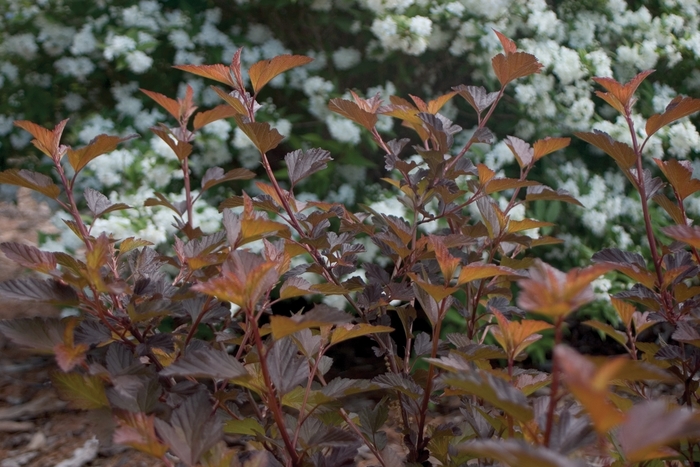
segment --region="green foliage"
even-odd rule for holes
[[[281,185],[269,158],[283,140],[279,132],[256,117],[259,92],[277,75],[311,61],[307,56],[283,55],[251,65],[249,89],[241,78],[240,50],[227,65],[183,65],[178,68],[228,86],[219,94],[227,103],[199,113],[190,87],[181,99],[144,91],[177,121],[150,128],[176,154],[184,186],[184,202],[158,192],[144,203],[171,210],[177,229],[170,254],[158,253],[146,240],[93,233],[94,222],[110,212],[132,208],[90,188],[80,191],[76,184],[86,167],[130,138],[100,135],[82,149],[61,144],[65,120],[50,130],[25,120],[14,123],[34,136],[33,145],[52,160],[54,179],[25,169],[0,172],[0,182],[32,189],[51,198],[71,216],[66,223],[82,242],[81,254],[54,253],[11,242],[0,246],[7,257],[49,278],[14,279],[0,284],[2,297],[77,306],[81,316],[63,320],[27,319],[0,323],[0,330],[15,343],[54,353],[61,371],[52,377],[59,394],[77,408],[112,412],[113,439],[159,458],[167,465],[283,465],[296,467],[352,464],[363,443],[381,465],[458,465],[495,460],[512,466],[643,465],[649,462],[693,461],[700,434],[697,374],[700,369],[700,325],[697,314],[700,232],[686,216],[683,200],[700,188],[688,163],[667,159],[646,167],[641,150],[655,130],[700,110],[699,99],[678,98],[646,122],[646,139],[620,142],[599,131],[576,135],[610,155],[639,196],[650,257],[610,247],[593,254],[593,265],[564,273],[536,257],[538,247],[559,243],[557,238],[525,235],[533,228],[552,228],[560,203],[581,204],[565,190],[550,188],[527,177],[541,159],[569,146],[569,138],[544,138],[531,144],[510,135],[505,140],[520,169],[508,178],[472,160],[474,145],[493,143],[495,134],[487,127],[510,82],[541,71],[536,56],[519,51],[513,41],[496,31],[504,52],[493,57],[493,70],[500,84],[491,93],[482,87],[460,85],[433,100],[352,96],[330,101],[329,109],[365,128],[373,143],[384,152],[385,180],[407,212],[403,218],[368,207],[360,211],[339,203],[300,200],[295,188],[332,164],[333,154],[326,149],[304,148],[284,155],[286,187]],[[202,193],[220,184],[256,177],[246,169],[207,168],[195,193],[188,163],[201,129],[220,119],[232,119],[257,148],[266,178],[256,180],[257,196],[244,192],[221,202],[223,230],[208,235],[193,224],[193,213]],[[610,358],[585,356],[563,343],[567,319],[595,299],[590,283],[613,270],[634,284],[611,297],[615,321],[591,320],[585,324],[620,344],[627,354]],[[329,351],[361,337],[372,339],[374,353],[385,360],[385,369],[370,379],[331,378],[335,363]],[[624,85],[610,78],[595,79],[605,90],[596,94],[624,116],[634,136],[633,95],[648,73],[642,73]],[[521,356],[547,332],[555,333],[550,371],[520,367]],[[457,95],[476,112],[477,130],[463,138],[461,128],[438,112]],[[396,117],[419,138],[414,157],[405,157],[410,139],[385,140],[376,128],[379,116]],[[290,307],[288,299],[342,297],[343,305],[314,304],[286,316],[273,314],[273,307]],[[458,399],[461,421],[438,425],[432,422],[432,408]],[[656,228],[648,204],[655,202],[669,214],[674,223]],[[226,445],[223,434],[237,435],[257,452],[240,454]],[[380,392],[380,402],[351,412],[349,399]],[[389,444],[386,423],[391,418],[403,435],[402,451]],[[381,251],[375,263],[360,262],[366,237]],[[669,339],[641,339],[660,322],[672,330]],[[516,219],[513,209],[526,205],[543,217]],[[505,206],[495,201],[498,193],[507,193]],[[251,249],[253,242],[262,243],[262,253]],[[427,332],[417,331],[420,320],[427,324]],[[660,170],[667,182],[653,175]]]

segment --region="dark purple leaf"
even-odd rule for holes
[[[169,422],[156,418],[155,423],[158,434],[179,458],[183,462],[189,467],[195,467],[199,462],[203,454],[220,441],[223,435],[223,425],[219,419],[211,416],[212,406],[206,393],[202,391],[186,399],[184,403],[173,412]]]
[[[327,167],[327,163],[333,159],[330,156],[330,152],[326,150],[318,148],[303,150],[299,149],[289,153],[285,157],[285,161],[287,165],[290,182],[293,187],[302,179],[311,175],[314,173]]]
[[[5,242],[0,245],[0,250],[11,260],[24,267],[46,273],[48,273],[56,269],[57,259],[54,253],[42,251],[33,246],[15,242]]]
[[[700,329],[689,322],[685,321],[681,321],[677,323],[676,328],[671,337],[677,341],[681,342],[690,343],[697,346],[700,342]]]
[[[335,427],[330,427],[320,422],[319,422],[306,442],[309,446],[320,447],[343,447],[354,446],[356,449],[360,444],[358,438],[355,434]],[[307,419],[304,426],[311,420]]]
[[[180,216],[183,214],[182,206],[178,205],[178,207],[167,200],[167,199],[162,193],[154,192],[155,198],[149,198],[144,201],[144,206],[163,206],[169,208]]]
[[[450,374],[445,377],[444,383],[457,388],[479,397],[490,403],[490,404],[521,421],[527,421],[532,419],[533,413],[526,397],[522,392],[514,387],[508,382],[481,370],[466,373]]]
[[[645,454],[651,452],[663,446],[672,445],[679,441],[695,437],[700,434],[700,423],[692,410],[685,408],[669,408],[666,402],[661,400],[655,400],[641,403],[634,406],[627,412],[625,421],[618,431],[617,439],[627,460],[631,462],[638,462],[646,459]]]
[[[26,318],[0,321],[0,332],[16,344],[28,347],[38,351],[52,353],[55,345],[63,343],[63,336],[65,329],[65,322],[55,318],[47,318],[35,317],[33,318]]]
[[[410,138],[403,138],[398,140],[394,138],[386,143],[388,149],[390,150],[391,154],[398,157],[406,145],[410,142]]]
[[[126,374],[119,376],[113,376],[110,378],[113,386],[107,390],[107,396],[112,406],[132,412],[150,413],[158,408],[159,400],[163,393],[163,387],[153,375],[145,374]]]
[[[594,254],[591,258],[593,262],[600,262],[618,264],[628,266],[637,266],[643,270],[647,268],[644,258],[638,253],[625,252],[616,248],[606,248]]]
[[[74,341],[78,344],[97,345],[109,342],[112,338],[111,332],[105,325],[93,318],[93,319],[85,318],[74,331]]]
[[[567,455],[592,443],[596,440],[596,434],[589,419],[583,416],[573,416],[570,410],[564,410],[559,417],[559,422],[553,426],[550,443],[551,448],[555,449],[560,454]]]
[[[74,306],[78,304],[78,298],[75,290],[71,287],[52,279],[43,280],[34,278],[28,278],[24,279],[16,279],[10,280],[0,283],[0,296],[8,299],[34,301],[45,302],[58,305],[70,306]]]
[[[432,349],[432,344],[430,336],[426,333],[421,332],[415,336],[414,343],[414,351],[416,357],[430,354]]]
[[[225,351],[221,350],[215,350],[209,346],[195,350],[187,350],[184,356],[180,358],[159,373],[163,376],[181,376],[198,377],[216,379],[232,379],[239,378],[248,374],[243,365]]]
[[[223,246],[224,239],[226,236],[226,232],[220,231],[211,235],[207,235],[200,238],[194,239],[185,244],[183,251],[186,258],[190,258],[201,257],[213,253]]]
[[[225,173],[223,169],[219,167],[212,167],[207,170],[202,179],[201,185],[203,192],[214,186],[227,181],[240,180],[248,180],[255,177],[255,173],[245,168],[239,168],[231,170]]]
[[[489,92],[483,87],[459,85],[451,88],[458,93],[480,114],[486,109],[494,103],[498,95],[498,92]]]
[[[348,446],[344,447],[333,447],[329,452],[321,451],[317,451],[312,457],[312,464],[316,467],[351,467],[356,465],[355,461],[358,451],[357,447],[353,446]]]
[[[105,359],[105,364],[108,371],[112,376],[134,375],[140,373],[146,368],[141,362],[137,360],[132,351],[123,344],[118,342],[115,342],[109,345]]]
[[[511,440],[483,440],[471,441],[457,445],[457,450],[475,457],[495,459],[510,466],[567,467],[587,467],[585,462],[570,458],[544,447],[529,444],[521,440],[509,439]]]
[[[241,236],[241,230],[242,226],[241,219],[240,215],[235,213],[230,209],[224,209],[223,214],[223,225],[225,230],[228,243],[231,246],[235,246],[239,240]]]
[[[509,148],[516,158],[520,166],[523,167],[529,166],[534,157],[534,149],[528,143],[521,139],[513,136],[507,136],[505,139],[505,143]]]
[[[291,338],[284,338],[274,343],[272,348],[268,353],[266,357],[271,379],[277,390],[280,397],[287,393],[296,387],[308,381],[309,375],[309,366],[305,358],[298,355],[296,346]]]
[[[112,203],[110,201],[106,196],[98,191],[89,187],[84,191],[84,196],[87,203],[88,207],[95,217],[96,216],[104,211],[111,206]]]
[[[492,131],[486,127],[482,127],[477,129],[472,136],[472,138],[475,142],[487,144],[492,144],[496,138]]]
[[[396,373],[385,373],[372,379],[372,382],[383,388],[395,390],[407,395],[415,400],[421,397],[424,391],[411,377],[402,373],[398,374]]]
[[[372,443],[379,450],[383,449],[387,443],[387,437],[386,432],[380,430],[388,419],[388,404],[386,400],[382,400],[373,408],[363,407],[358,413],[360,424],[360,430]]]

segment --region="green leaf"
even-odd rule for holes
[[[254,436],[258,434],[265,436],[265,429],[256,419],[250,418],[247,418],[239,420],[232,419],[227,421],[224,425],[224,432],[230,434],[249,435]]]
[[[446,384],[470,394],[478,396],[521,422],[526,422],[532,419],[533,415],[532,409],[529,405],[526,397],[521,391],[515,388],[506,381],[496,377],[482,370],[478,370],[470,373],[463,373],[455,375],[449,375],[445,380]]]
[[[60,398],[69,402],[69,405],[74,408],[86,410],[97,409],[104,407],[110,407],[102,380],[98,376],[84,375],[76,373],[71,373],[53,372],[51,375],[52,382]]]

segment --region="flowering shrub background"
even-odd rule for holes
[[[237,48],[244,45],[243,66],[284,53],[300,53],[314,57],[316,61],[273,79],[266,93],[286,107],[263,106],[258,116],[286,136],[285,150],[315,145],[327,148],[335,155],[334,171],[323,171],[301,187],[309,199],[321,198],[346,204],[366,203],[375,210],[401,216],[404,207],[393,198],[384,199],[381,181],[383,163],[373,155],[372,143],[356,124],[328,111],[327,101],[353,88],[363,94],[435,96],[448,90],[456,79],[476,84],[495,83],[489,60],[500,47],[493,28],[517,40],[520,48],[537,56],[545,67],[542,73],[520,81],[490,125],[500,134],[513,134],[529,141],[548,135],[569,135],[575,131],[600,129],[621,140],[630,140],[623,120],[592,99],[592,76],[613,76],[622,81],[647,68],[658,69],[640,88],[653,108],[639,107],[635,128],[644,129],[644,116],[661,111],[676,94],[699,94],[700,4],[693,1],[665,0],[648,7],[620,0],[560,1],[554,9],[545,0],[440,1],[418,0],[338,0],[202,2],[145,1],[0,1],[4,13],[0,20],[0,140],[3,165],[39,168],[40,161],[27,154],[29,134],[11,126],[14,119],[27,119],[48,126],[70,115],[68,141],[83,145],[99,134],[142,134],[141,138],[92,163],[94,187],[110,192],[111,200],[140,208],[112,214],[95,226],[119,237],[133,235],[161,244],[170,233],[171,215],[162,207],[138,207],[155,192],[182,194],[182,182],[175,177],[177,161],[170,147],[146,130],[166,116],[137,88],[141,87],[170,95],[185,93],[180,79],[194,88],[196,101],[207,107],[221,102],[204,80],[171,72],[171,64],[228,63]],[[555,233],[566,242],[548,252],[547,257],[569,267],[588,260],[593,249],[614,245],[627,250],[641,249],[638,205],[628,183],[608,158],[579,141],[532,175],[568,191],[586,207],[531,205],[540,219],[558,221]],[[256,149],[242,131],[223,119],[205,128],[206,137],[198,140],[190,163],[195,176],[201,176],[204,168],[217,165],[258,169],[259,159]],[[692,121],[685,119],[655,134],[645,150],[648,157],[694,158],[700,136]],[[515,170],[513,154],[503,142],[473,148],[471,157],[507,174]],[[225,195],[222,191],[200,204],[194,221],[206,232],[220,229],[216,205]],[[78,239],[56,218],[61,235],[44,238],[46,249],[59,250],[76,246]],[[442,112],[465,128],[477,124],[465,109],[451,102]],[[380,132],[402,135],[389,117],[380,117]],[[700,197],[688,197],[687,208],[690,216],[700,215]],[[599,280],[598,292],[605,292],[611,284]],[[248,193],[255,194],[255,186],[244,186]],[[663,213],[654,213],[663,225]]]

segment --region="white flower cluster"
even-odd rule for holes
[[[643,6],[632,10],[625,0],[602,0],[594,11],[577,2],[568,2],[570,8],[553,9],[546,0],[313,0],[309,13],[329,21],[353,9],[358,12],[351,26],[342,31],[358,39],[321,52],[316,37],[306,43],[303,37],[294,37],[294,52],[313,56],[316,61],[277,76],[268,85],[287,95],[296,91],[305,113],[286,120],[284,113],[265,101],[259,116],[286,137],[292,133],[292,122],[316,120],[334,140],[350,145],[361,143],[363,129],[327,109],[328,100],[344,93],[348,75],[365,71],[361,61],[394,63],[404,55],[412,56],[406,63],[422,63],[401,79],[419,84],[427,99],[446,90],[432,88],[443,70],[434,58],[450,54],[470,66],[453,83],[496,85],[490,59],[502,49],[493,29],[518,38],[518,49],[534,54],[544,66],[542,73],[516,82],[510,92],[524,110],[515,126],[517,136],[530,141],[550,134],[599,129],[622,141],[632,141],[624,120],[615,117],[593,94],[592,76],[613,76],[622,81],[647,68],[662,67],[672,72],[682,63],[696,69],[700,60],[700,2],[685,0],[662,0],[658,15]],[[173,123],[170,116],[139,92],[139,75],[152,76],[156,63],[195,64],[229,62],[239,47],[246,46],[242,56],[244,70],[257,61],[293,52],[282,31],[267,26],[262,18],[252,19],[244,14],[254,0],[236,0],[237,15],[225,15],[217,8],[191,14],[158,0],[138,0],[125,7],[106,0],[91,3],[91,15],[82,21],[60,21],[63,1],[15,2],[0,0],[7,4],[7,12],[0,20],[0,90],[6,98],[0,105],[0,138],[21,150],[32,138],[11,125],[12,120],[24,117],[22,107],[29,88],[64,90],[56,98],[62,111],[79,113],[70,123],[76,137],[83,145],[99,134],[144,134],[159,122]],[[101,185],[115,190],[112,199],[134,205],[146,195],[122,180],[138,172],[148,191],[164,190],[179,173],[177,160],[167,144],[152,134],[89,165]],[[574,161],[552,169],[552,177],[586,204],[582,223],[594,236],[614,238],[622,245],[631,242],[629,234],[615,223],[638,211],[624,192],[625,182],[609,174],[592,174],[584,164]],[[255,168],[259,163],[259,154],[246,135],[226,120],[206,125],[190,159],[192,172],[200,176],[207,168],[237,160],[240,166]],[[700,151],[700,133],[688,118],[656,133],[644,149],[646,157],[694,158]],[[686,94],[700,91],[699,70],[673,81],[685,87],[674,91],[666,74],[653,75],[652,111],[662,112],[677,92]],[[358,201],[356,188],[366,181],[364,168],[345,166],[329,198],[348,204]],[[167,210],[154,209],[136,217],[130,230],[157,240],[167,233],[156,226],[171,224]],[[183,79],[193,88],[197,104],[209,108],[222,102],[206,80],[183,74]],[[481,150],[481,160],[499,172],[514,162],[511,152],[503,143]],[[385,101],[397,92],[391,76],[377,75],[364,96],[380,94]],[[113,215],[99,224],[120,233],[129,226],[133,211]],[[96,110],[94,103],[105,100],[100,94],[106,71],[111,81],[104,93],[114,101],[113,108]],[[377,129],[385,134],[393,131],[394,120],[380,116]],[[639,137],[644,137],[644,118],[635,114],[634,121]],[[687,199],[689,212],[700,211],[700,200]],[[450,103],[442,109],[445,115],[455,118],[457,108]],[[35,66],[40,60],[50,66]]]

